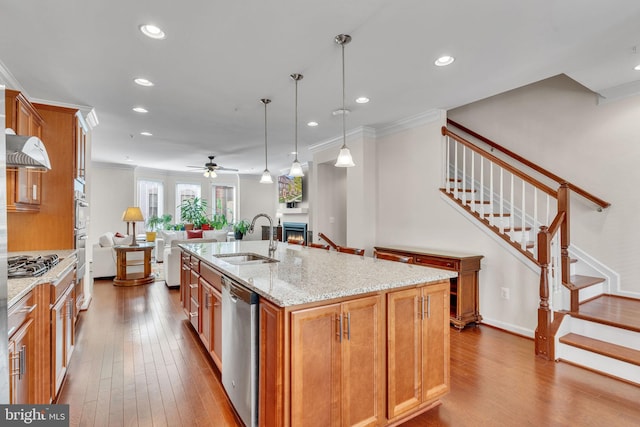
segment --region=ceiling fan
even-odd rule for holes
[[[186,167],[200,169],[204,171],[204,176],[206,177],[215,178],[217,175],[216,171],[233,171],[237,172],[239,169],[228,168],[220,166],[214,162],[215,155],[208,156],[209,161],[204,164],[204,166],[188,166]]]

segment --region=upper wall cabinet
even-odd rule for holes
[[[36,212],[40,210],[42,190],[42,172],[30,169],[9,169],[7,171],[7,212]],[[17,135],[42,137],[44,120],[31,103],[19,91],[5,89],[6,113],[6,127],[13,129]]]

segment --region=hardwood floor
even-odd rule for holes
[[[114,287],[111,281],[95,281],[93,302],[78,322],[77,340],[69,371],[58,402],[70,404],[71,426],[239,426],[219,381],[219,375],[208,358],[180,308],[178,290],[168,290],[162,282],[136,287]],[[545,361],[534,357],[533,341],[484,326],[467,328],[461,332],[451,331],[451,392],[443,398],[442,405],[403,425],[407,427],[428,426],[608,426],[636,426],[640,424],[640,388],[568,364]]]

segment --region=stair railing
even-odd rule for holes
[[[603,200],[572,183],[543,168],[489,139],[460,124],[453,120],[447,119],[448,124],[457,128],[488,145],[492,148],[501,152],[513,159],[543,175],[559,184],[566,183],[571,191],[583,197],[597,205],[599,211],[610,207],[610,203]]]
[[[569,256],[570,236],[570,191],[578,192],[577,187],[563,181],[556,190],[444,127],[440,130],[446,138],[443,192],[459,202],[473,215],[540,267],[540,296],[535,340],[536,355],[549,359],[554,359],[553,335],[553,305],[552,296],[559,291],[561,285],[570,286],[570,260]],[[551,179],[561,178],[549,173],[542,173],[543,169],[502,148],[502,152]],[[580,189],[580,194],[597,204],[601,210],[611,205],[587,193]],[[528,230],[539,230],[536,240],[529,240]],[[488,141],[464,127],[464,132]],[[572,294],[571,306],[579,304]],[[497,144],[493,143],[492,149],[498,148]]]

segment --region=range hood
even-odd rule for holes
[[[6,129],[6,164],[8,168],[14,167],[23,168],[30,168],[44,170],[50,170],[51,166],[49,158],[43,142],[38,137],[32,136],[21,136],[17,135],[10,129]]]

